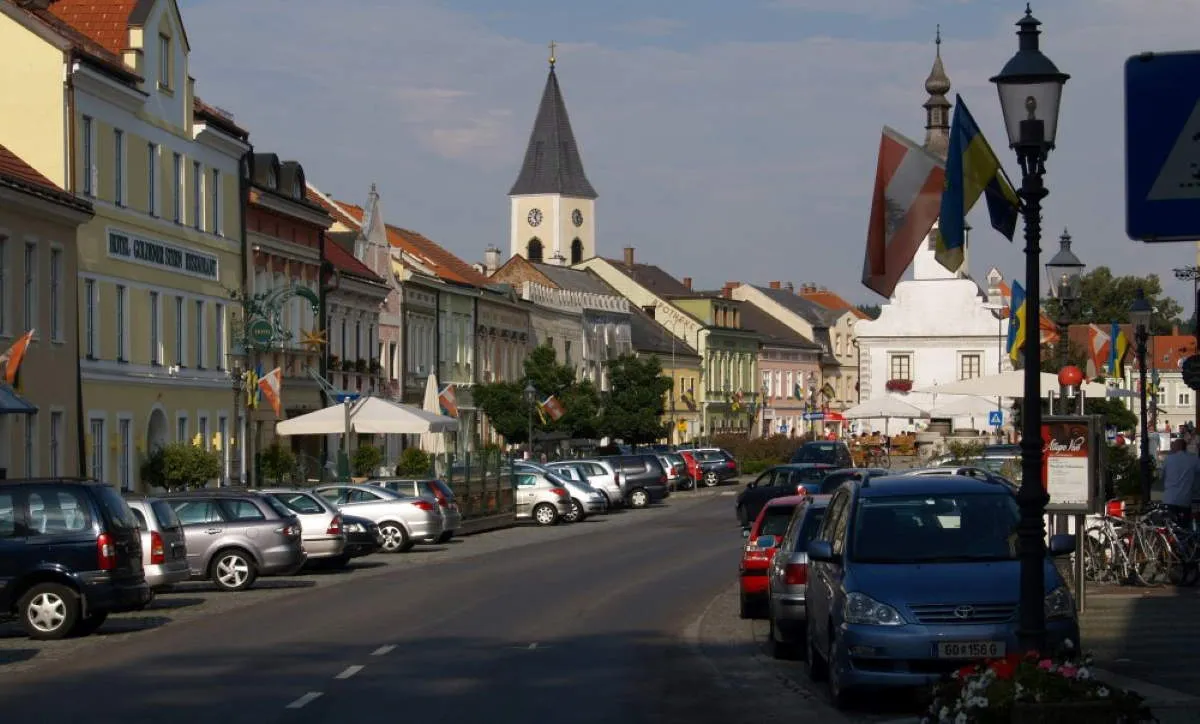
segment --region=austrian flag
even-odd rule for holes
[[[939,214],[945,178],[944,162],[898,132],[885,126],[882,132],[868,233],[862,281],[864,285],[885,297],[890,297],[896,285],[912,261],[920,245],[930,232]]]

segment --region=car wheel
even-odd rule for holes
[[[532,517],[539,526],[551,526],[556,525],[559,521],[559,515],[554,506],[548,503],[541,503],[534,508]]]
[[[718,475],[713,471],[709,471],[704,474],[703,483],[705,487],[714,487],[719,484]]]
[[[836,629],[829,632],[829,649],[827,663],[827,681],[831,702],[834,707],[840,710],[847,708],[850,703],[850,692],[842,680],[842,675],[838,661],[838,635]]]
[[[454,531],[444,531],[438,538],[436,542],[440,544],[449,542],[453,537]]]
[[[408,533],[403,526],[398,523],[390,521],[386,521],[380,525],[380,533],[383,540],[382,545],[382,549],[388,553],[397,553],[409,551],[415,545]]]
[[[252,557],[244,551],[237,549],[229,549],[220,552],[214,557],[210,565],[210,578],[219,589],[226,591],[242,591],[251,587],[257,578],[257,567]]]
[[[748,518],[747,512],[744,505],[739,505],[737,509],[737,516],[742,528],[747,528],[750,524]]]
[[[827,664],[816,649],[815,638],[812,633],[811,629],[808,629],[806,637],[806,667],[809,679],[814,682],[819,682],[825,680],[828,675],[828,671]]]
[[[585,517],[581,503],[577,499],[572,499],[569,508],[569,512],[562,517],[569,523],[574,523],[582,521]]]
[[[773,613],[768,608],[768,629],[767,640],[769,652],[773,658],[781,660],[794,660],[798,654],[796,642],[788,640],[780,627],[776,624]]]
[[[643,489],[636,489],[630,492],[630,503],[632,508],[639,509],[647,507],[650,502],[649,494]]]
[[[90,635],[98,630],[106,620],[108,616],[108,611],[101,611],[92,613],[85,617],[79,619],[71,633],[72,636],[82,637]]]
[[[744,619],[748,619],[752,618],[751,611],[751,607],[747,597],[744,593],[739,594],[739,618]]]
[[[23,596],[19,604],[22,622],[28,636],[36,640],[55,640],[64,638],[69,635],[79,619],[81,611],[80,598],[74,590],[64,585],[55,583],[43,583],[34,586]]]

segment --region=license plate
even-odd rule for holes
[[[999,658],[1006,655],[1006,644],[1002,642],[978,641],[968,642],[938,642],[937,647],[937,657],[949,659],[968,659]]]

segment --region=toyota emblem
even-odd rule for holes
[[[969,619],[973,617],[975,612],[974,608],[969,605],[962,605],[955,608],[953,612],[955,617],[959,619]]]

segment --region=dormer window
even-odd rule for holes
[[[161,89],[170,90],[172,86],[173,66],[173,59],[172,44],[170,36],[164,34],[160,34],[159,39],[159,75],[158,84]]]
[[[278,170],[273,166],[268,169],[268,187],[272,189],[277,189],[278,185]]]

